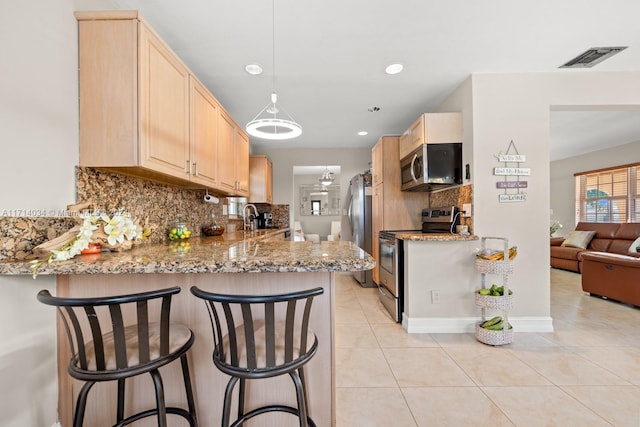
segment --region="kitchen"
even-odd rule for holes
[[[2,205],[11,208],[39,207],[61,209],[75,200],[75,167],[77,163],[77,114],[76,100],[68,95],[77,92],[77,79],[73,79],[77,53],[68,47],[76,42],[72,4],[62,8],[43,1],[38,10],[21,13],[20,18],[4,26],[22,35],[29,29],[32,35],[46,33],[45,40],[26,37],[19,44],[23,50],[37,52],[38,56],[15,56],[12,61],[20,66],[9,80],[16,89],[11,99],[30,99],[27,109],[20,101],[3,115],[7,121],[3,127],[3,138],[9,146],[6,156],[11,159],[24,159],[20,162],[5,161],[4,176],[14,184],[2,195],[9,198]],[[35,283],[27,276],[14,285],[14,280],[2,280],[8,294],[3,303],[3,325],[11,327],[4,349],[8,352],[18,348],[26,350],[10,359],[15,367],[32,365],[40,354],[51,353],[50,315],[33,301],[33,296],[42,286],[53,289],[54,283],[43,275]],[[492,202],[496,194],[486,191],[474,194],[474,223],[488,233],[503,229],[509,235],[520,236],[521,245],[528,247],[534,264],[544,265],[544,248],[548,246],[534,229],[547,229],[548,204],[545,194],[530,193],[532,202],[522,206],[535,211],[527,216],[517,207],[511,207],[503,214],[494,215],[498,206]],[[291,181],[287,174],[290,166],[307,163],[308,158],[317,158],[319,164],[333,164],[336,155],[352,165],[340,175],[345,176],[341,184],[345,189],[349,178],[368,166],[362,159],[369,158],[370,149],[351,150],[345,149],[310,150],[282,148],[268,153],[273,162],[283,165],[274,172],[274,198],[277,203],[286,203],[292,193]],[[24,422],[15,425],[49,425],[51,417],[42,415],[41,408],[48,407],[47,414],[52,414],[56,403],[50,399],[41,405],[23,405],[35,396],[49,396],[55,387],[49,375],[32,377],[32,388],[9,379],[11,394],[18,402],[19,414],[6,410]],[[512,81],[509,76],[501,76],[506,81],[498,92],[511,101],[501,111],[491,106],[490,98],[495,99],[495,82],[489,77],[475,82],[494,86],[484,97],[480,94],[480,106],[487,109],[476,118],[487,125],[495,121],[504,123],[504,118],[512,116],[511,109],[530,111],[506,94],[513,93],[522,98],[535,99],[542,93],[534,78],[530,90],[521,89],[522,75]],[[478,144],[490,144],[482,149],[496,154],[515,133],[522,139],[521,147],[533,154],[540,141],[545,141],[547,131],[543,126],[523,129],[511,124],[506,129],[486,131],[473,135]],[[543,272],[533,269],[520,273],[524,296],[536,303],[530,314],[538,317],[549,313],[544,301],[544,282],[548,281]],[[590,77],[584,75],[579,81],[580,85],[591,88],[616,86],[632,87],[633,73],[610,76]],[[472,166],[475,188],[490,188],[491,178],[483,172],[494,166],[491,160],[474,160]],[[616,93],[598,93],[595,97],[603,104],[637,104],[630,94]],[[510,220],[521,217],[527,218],[531,232],[508,225]],[[548,169],[545,160],[531,159],[542,177]],[[541,108],[530,122],[546,122]],[[562,99],[569,103],[574,102],[581,96],[568,94]],[[447,111],[461,111],[459,104],[442,106]],[[12,320],[29,316],[32,321],[17,324]],[[48,360],[41,360],[43,368],[55,369]],[[12,141],[28,141],[28,144],[17,144]],[[536,255],[535,247],[540,248],[540,256]],[[465,114],[465,120],[471,120],[471,116]],[[34,126],[34,114],[39,126]],[[485,205],[489,212],[482,213]],[[288,154],[298,159],[290,160]],[[40,157],[39,152],[49,154]],[[51,151],[52,143],[57,148]]]

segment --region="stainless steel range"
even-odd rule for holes
[[[404,304],[404,258],[404,241],[398,236],[402,234],[429,233],[453,233],[459,221],[459,213],[456,207],[451,206],[447,207],[436,207],[422,210],[422,230],[384,230],[379,232],[379,280],[378,287],[380,300],[395,321],[401,323]]]

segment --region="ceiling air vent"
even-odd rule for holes
[[[589,49],[563,65],[559,68],[590,68],[606,59],[627,48],[628,47],[598,47]]]

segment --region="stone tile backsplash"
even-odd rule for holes
[[[149,240],[153,242],[160,242],[167,239],[167,231],[171,224],[180,217],[191,229],[194,237],[201,235],[201,226],[211,224],[211,213],[215,214],[217,223],[226,227],[230,224],[235,224],[236,229],[242,229],[242,218],[234,219],[222,215],[222,206],[227,203],[227,198],[221,196],[219,204],[204,203],[205,190],[183,188],[100,169],[84,167],[76,167],[76,203],[91,203],[93,208],[111,212],[121,209],[128,211],[133,218],[142,224],[146,223],[152,230]],[[62,234],[76,224],[74,218],[64,217],[31,217],[9,216],[0,218],[0,259],[24,259],[29,257],[33,248]],[[289,227],[289,205],[262,205],[260,211],[271,211],[274,218],[274,225]]]

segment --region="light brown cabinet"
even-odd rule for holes
[[[210,187],[218,187],[218,170],[215,160],[218,154],[218,119],[221,109],[217,102],[200,82],[192,77],[190,95],[191,107],[190,111],[191,149],[190,153],[191,165],[191,180]]]
[[[249,144],[247,136],[217,101],[136,11],[114,11],[110,12],[77,12],[79,45],[80,141],[80,165],[105,168],[189,187],[202,186],[226,195],[248,196],[248,166]],[[224,163],[218,159],[221,154],[230,160]],[[238,139],[241,145],[236,149]]]
[[[250,176],[249,155],[250,149],[248,136],[244,131],[237,127],[235,129],[235,136],[236,154],[235,159],[237,184],[238,186],[236,194],[242,197],[249,197],[250,193]]]
[[[372,150],[372,175],[376,176],[377,171],[379,177],[377,182],[373,181],[372,210],[372,255],[376,261],[376,266],[373,271],[373,280],[377,283],[379,282],[378,269],[379,260],[378,235],[381,230],[417,230],[422,228],[421,213],[422,209],[428,207],[429,199],[429,194],[425,192],[401,192],[400,173],[399,142],[400,138],[396,136],[386,136],[381,138]]]
[[[399,158],[402,159],[423,144],[458,142],[462,142],[462,115],[458,112],[450,113],[428,113],[422,114],[400,138],[399,149]]]
[[[250,180],[250,192],[249,201],[253,203],[264,203],[273,204],[272,163],[268,156],[262,155],[251,155],[249,158]]]

